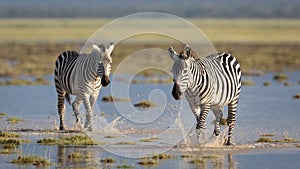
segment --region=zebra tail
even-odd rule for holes
[[[71,105],[71,99],[69,93],[66,93],[65,96],[67,102]]]

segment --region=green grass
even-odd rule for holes
[[[214,159],[218,158],[218,156],[208,155],[201,157],[204,159]]]
[[[122,141],[115,144],[116,145],[136,145],[137,143],[136,142]]]
[[[8,114],[5,112],[0,112],[0,119],[5,116]]]
[[[300,34],[300,21],[296,19],[188,19],[194,24],[200,28],[213,42],[259,42],[264,43],[289,42],[300,42],[300,37],[294,35]],[[97,30],[112,20],[104,19],[0,19],[0,33],[1,41],[9,42],[18,41],[47,41],[51,42],[72,41],[80,41],[85,40],[93,34]],[[103,35],[101,38],[106,39],[113,37],[113,32],[119,32],[116,30]],[[145,21],[144,22],[154,23],[167,22],[162,20],[154,19]],[[123,29],[136,29],[125,25],[124,25]],[[186,37],[195,38],[188,31]],[[163,27],[159,29],[169,29],[169,27]]]
[[[0,81],[0,86],[5,86],[16,85],[20,86],[21,85],[50,85],[50,82],[47,80],[41,77],[37,77],[39,78],[35,78],[37,79],[33,81],[31,80],[21,79],[15,78],[7,81],[1,82]]]
[[[190,163],[195,164],[204,163],[206,161],[202,159],[194,159],[190,161]]]
[[[41,157],[35,156],[18,156],[18,158],[11,161],[11,163],[21,165],[34,165],[39,167],[43,167],[51,165],[50,164],[50,162],[48,160]]]
[[[8,118],[7,119],[7,120],[9,124],[17,124],[22,121],[24,121],[22,119],[15,117],[10,117]]]
[[[82,135],[76,135],[78,136],[73,136],[62,138],[57,139],[49,138],[45,138],[38,140],[37,139],[37,143],[44,145],[52,146],[53,145],[86,145],[97,145],[97,142],[86,136]]]
[[[8,82],[1,82],[2,85],[48,84],[50,83],[38,77],[48,74],[53,74],[54,63],[58,55],[66,50],[80,50],[84,42],[99,28],[110,21],[107,19],[0,19],[0,77],[13,77],[12,81]],[[297,54],[300,47],[300,36],[294,36],[300,34],[300,20],[296,19],[194,19],[189,20],[200,28],[212,42],[218,51],[226,51],[236,56],[240,63],[242,71],[257,70],[270,71],[299,70],[300,65],[300,61]],[[167,50],[169,45],[173,45],[176,50],[182,49],[184,44],[178,42],[173,40],[166,40],[162,43],[150,42],[158,37],[163,38],[160,36],[143,36],[139,38],[133,37],[118,43],[115,48],[112,55],[113,59],[112,72],[116,68],[123,59],[134,52],[147,48],[158,48]],[[156,56],[148,56],[152,59],[136,59],[133,64],[137,64],[145,66],[153,65],[158,63]],[[163,67],[170,67],[170,58],[162,56],[159,61]],[[20,80],[20,75],[28,75],[37,77],[35,81]],[[169,78],[162,82],[161,79],[148,80],[147,83],[154,83],[169,82]],[[147,77],[157,73],[151,70],[151,71],[140,72]],[[102,39],[111,39],[114,33],[107,33]],[[187,38],[200,40],[194,35],[187,32]],[[125,71],[130,73],[134,67],[126,67]],[[122,29],[134,29],[126,26]],[[155,22],[163,22],[156,19]]]
[[[139,142],[154,142],[158,140],[158,137],[150,137],[152,138],[148,138],[139,140]]]

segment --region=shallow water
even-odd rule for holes
[[[102,89],[98,101],[97,112],[105,112],[105,116],[96,116],[98,120],[105,117],[105,123],[110,125],[118,131],[104,130],[98,134],[102,141],[114,143],[124,140],[137,142],[138,145],[117,146],[112,144],[100,148],[90,147],[82,147],[42,146],[38,145],[35,140],[42,137],[49,137],[49,135],[26,133],[24,137],[34,141],[28,144],[23,144],[20,148],[23,155],[39,155],[48,159],[55,164],[49,168],[61,167],[82,166],[103,167],[98,158],[111,156],[117,159],[116,163],[112,164],[112,168],[125,163],[121,160],[126,160],[126,164],[132,164],[137,168],[144,168],[137,164],[138,160],[124,157],[116,156],[115,154],[133,156],[138,152],[152,154],[158,153],[162,150],[170,149],[176,144],[182,143],[182,135],[194,132],[194,117],[190,110],[185,108],[187,102],[176,102],[171,97],[172,84],[131,84],[128,93],[117,92],[117,97],[130,97],[131,102],[107,103],[101,101],[102,96],[111,95],[111,86]],[[272,80],[273,74],[269,73],[259,77],[244,77],[243,80],[251,80],[255,82],[256,86],[243,86],[238,108],[236,126],[234,134],[234,140],[237,145],[254,144],[261,134],[273,134],[272,140],[282,140],[285,136],[300,140],[299,120],[300,116],[298,99],[293,99],[292,96],[300,92],[300,86],[298,82],[300,78],[300,72],[287,72],[291,86],[285,87],[282,83]],[[0,86],[0,112],[6,111],[8,115],[0,119],[0,130],[7,130],[34,129],[32,130],[55,129],[58,125],[58,116],[56,112],[56,94],[53,86]],[[204,167],[189,163],[190,159],[181,159],[180,154],[189,153],[190,149],[183,148],[178,150],[172,150],[168,153],[175,154],[178,158],[160,161],[158,168],[192,168],[196,167],[219,168],[283,168],[299,168],[300,149],[293,145],[292,148],[277,148],[248,150],[244,152],[228,151],[220,154],[217,149],[214,153],[219,158],[206,160]],[[82,151],[92,157],[87,160],[71,161],[66,158],[67,154],[75,150]],[[151,109],[138,109],[127,106],[148,98],[158,105]],[[67,106],[66,115],[66,124],[69,129],[73,128],[75,120],[70,106]],[[17,166],[7,162],[18,155],[1,155],[0,162],[6,168],[13,168]],[[10,124],[5,120],[9,117],[17,117],[25,120],[16,125]],[[127,84],[122,81],[128,77],[120,76],[114,83],[121,90]],[[211,112],[207,120],[208,130],[208,136],[212,133],[213,126],[211,123],[214,118]],[[150,142],[138,142],[142,138],[157,137],[159,141]],[[104,135],[118,134],[122,136],[114,139],[104,139]],[[185,130],[180,130],[178,119],[186,126]],[[176,112],[178,106],[183,106],[184,112]],[[270,86],[266,87],[261,84],[265,82],[271,82]],[[195,151],[201,155],[212,153],[208,152]],[[168,136],[163,133],[168,129]],[[109,152],[102,150],[108,148]],[[101,126],[100,122],[95,124]],[[223,112],[226,118],[227,113]],[[189,139],[193,140],[194,135]],[[121,114],[118,108],[122,110]]]

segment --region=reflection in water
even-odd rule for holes
[[[58,166],[63,167],[74,166],[78,166],[78,165],[86,167],[94,167],[98,165],[99,164],[97,160],[97,151],[93,151],[93,150],[86,147],[74,147],[62,146],[58,146],[57,149],[57,158]],[[78,155],[77,157],[71,157],[72,153],[73,155],[74,153]]]

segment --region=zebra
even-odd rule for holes
[[[91,122],[93,106],[97,100],[99,92],[102,86],[107,86],[110,82],[109,77],[111,70],[112,59],[110,55],[114,48],[114,43],[111,41],[110,46],[106,49],[103,44],[97,45],[92,42],[93,51],[88,54],[80,54],[76,51],[66,51],[60,54],[57,59],[55,63],[54,79],[58,102],[57,103],[58,112],[60,120],[60,124],[59,129],[64,131],[65,127],[64,122],[65,105],[64,101],[66,100],[72,106],[76,119],[76,123],[81,124],[81,118],[79,112],[80,106],[83,101],[86,112],[86,121],[84,127],[89,130],[92,130],[92,126]],[[74,95],[76,96],[75,100],[71,103],[70,95]]]
[[[235,118],[239,96],[241,89],[241,69],[239,63],[235,57],[228,53],[219,53],[210,55],[204,58],[196,59],[193,56],[193,52],[187,44],[181,53],[177,54],[174,50],[172,46],[168,47],[169,55],[174,62],[171,71],[174,83],[172,91],[172,95],[175,100],[181,99],[183,93],[184,93],[190,107],[196,118],[197,123],[196,126],[197,136],[200,143],[204,143],[205,140],[206,118],[211,108],[216,118],[214,126],[214,135],[217,136],[220,134],[220,124],[223,114],[223,109],[225,105],[228,105],[228,111],[227,124],[229,127],[227,141],[223,144],[232,145],[233,130],[235,125]]]

